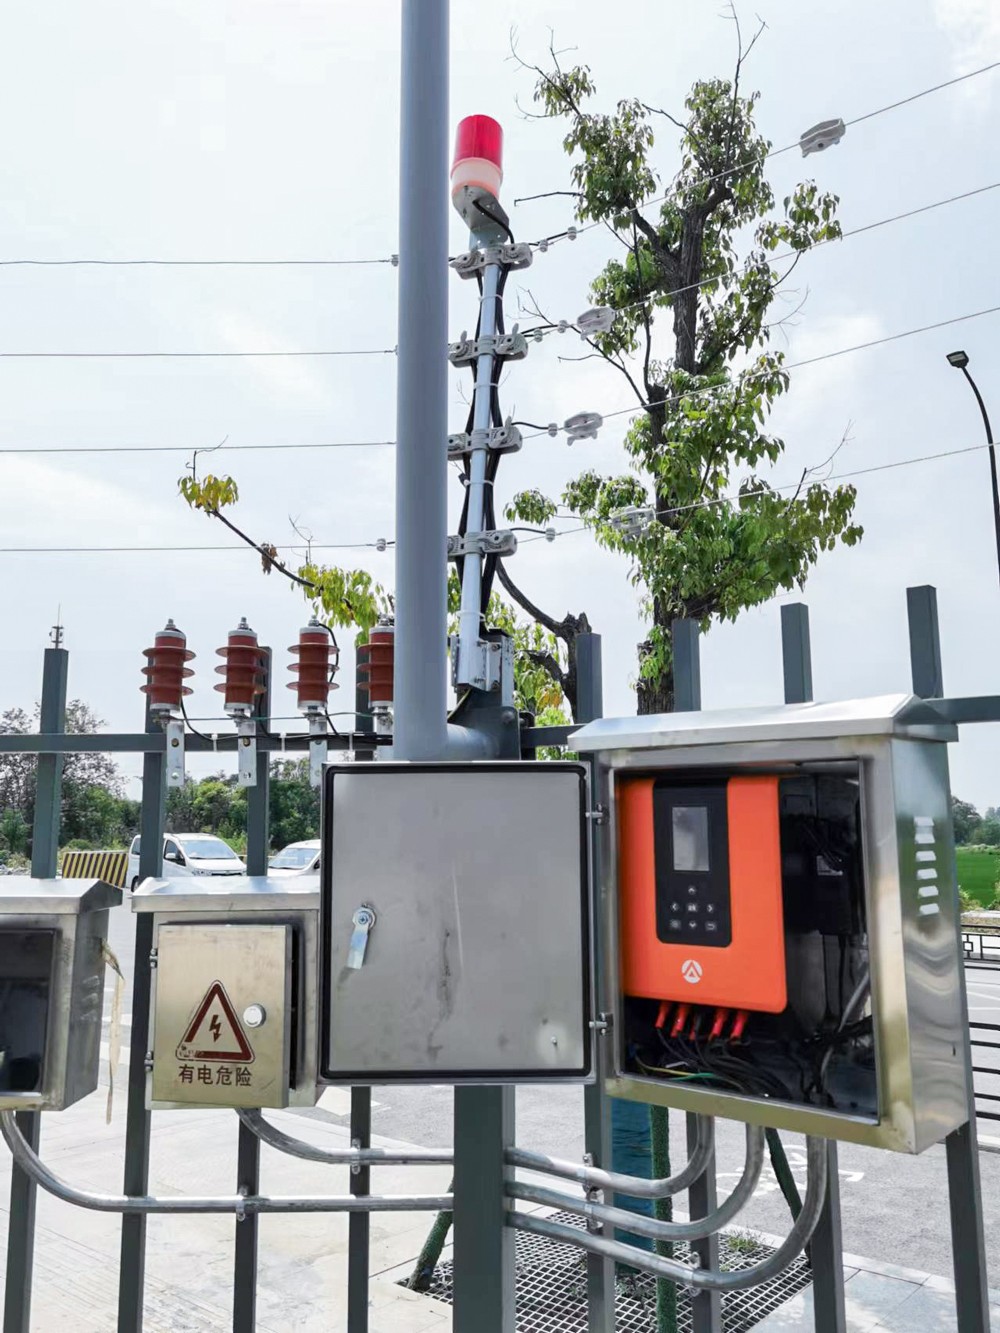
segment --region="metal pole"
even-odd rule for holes
[[[509,1207],[505,1184],[512,1171],[504,1162],[505,1149],[514,1139],[514,1087],[456,1087],[454,1162],[454,1333],[515,1333],[515,1293],[514,1231],[505,1225]]]
[[[998,488],[998,475],[993,435],[990,421],[984,401],[976,384],[966,366],[961,366],[963,372],[976,398],[984,424],[988,443],[996,543],[997,548],[998,570],[1000,570],[1000,488]]]
[[[255,1213],[236,1220],[234,1263],[233,1333],[254,1333],[256,1325],[259,1219]],[[266,876],[269,849],[270,773],[270,757],[267,751],[258,748],[256,756],[256,784],[248,789],[246,862],[248,876]],[[260,1193],[260,1139],[240,1120],[238,1134],[237,1191],[252,1197]],[[270,716],[272,683],[272,656],[270,648],[261,648],[265,689],[258,702],[257,735],[266,735]]]
[[[396,482],[396,577],[394,753],[408,760],[443,758],[446,745],[446,695],[447,393],[448,167],[449,0],[403,0],[400,129],[400,200]]]
[[[610,1102],[605,1089],[605,1039],[598,1036],[595,1049],[596,1080],[584,1088],[584,1115],[585,1149],[590,1164],[605,1169],[612,1167],[611,1119]],[[577,680],[577,699],[576,720],[584,723],[603,716],[601,637],[596,634],[581,634],[575,640]],[[613,1333],[615,1325],[615,1278],[613,1261],[604,1255],[587,1254],[588,1333]],[[596,923],[602,910],[600,827],[592,827],[593,855],[592,909]],[[593,938],[594,991],[597,1011],[603,1006],[604,978],[602,952],[603,930],[596,925]],[[596,779],[596,763],[591,764],[591,783]]]
[[[123,1192],[127,1195],[144,1195],[148,1192],[150,1116],[145,1104],[146,1076],[145,1063],[149,1042],[151,959],[153,936],[153,913],[135,913],[135,951],[129,1060]],[[140,830],[139,879],[161,876],[166,794],[166,752],[144,754]],[[143,1323],[146,1218],[139,1213],[123,1217],[120,1255],[118,1333],[141,1333]],[[159,724],[151,718],[147,702],[145,732],[159,732]]]
[[[990,1321],[981,1188],[973,1080],[969,1047],[966,1043],[965,1060],[969,1121],[946,1138],[946,1157],[958,1328],[964,1333],[989,1333]],[[907,589],[910,648],[914,693],[922,697],[943,697],[943,680],[935,587],[924,586]],[[968,1033],[968,1001],[963,968],[960,984],[960,997],[963,1031]],[[962,958],[959,914],[956,910],[956,949]]]
[[[673,711],[699,711],[701,707],[700,650],[700,629],[697,622],[685,619],[673,621],[671,628],[673,659],[673,688],[674,700]]]
[[[349,1215],[347,1333],[368,1333],[370,1245],[370,1213],[358,1212]],[[371,1090],[367,1087],[351,1087],[350,1130],[352,1145],[364,1148],[370,1147],[371,1127]],[[350,1178],[350,1193],[358,1197],[370,1193],[370,1168],[364,1167],[352,1170]],[[367,693],[356,676],[355,693],[356,731],[372,720],[362,716],[370,707]],[[365,754],[365,760],[373,759],[375,755]]]
[[[35,1233],[36,1185],[16,1164],[12,1166],[3,1333],[28,1333],[30,1323]],[[63,755],[39,755],[37,760],[32,844],[31,875],[37,878],[54,878],[57,872]],[[68,652],[55,646],[45,650],[39,725],[40,733],[58,733],[64,730],[68,672]],[[38,1152],[40,1132],[40,1113],[21,1112],[16,1115],[16,1124],[34,1152]]]
[[[846,1322],[842,1233],[837,1143],[831,1139],[826,1145],[827,1163],[827,1191],[822,1211],[809,1248],[813,1279],[814,1309],[814,1327],[818,1333],[844,1333]],[[781,610],[781,629],[785,703],[812,702],[813,690],[808,607],[802,603],[784,605]]]

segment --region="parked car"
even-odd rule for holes
[[[171,876],[184,875],[202,875],[223,876],[246,874],[246,865],[226,843],[215,835],[199,833],[175,833],[164,836],[163,851],[164,873]],[[129,849],[126,883],[133,892],[139,883],[140,837],[136,835]]]
[[[268,867],[268,874],[280,877],[318,872],[319,867],[321,842],[318,838],[289,844],[271,858]]]

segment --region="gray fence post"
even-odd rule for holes
[[[467,1086],[455,1088],[453,1322],[454,1333],[515,1333],[515,1290],[514,1231],[506,1225],[508,1204],[503,1184],[513,1170],[504,1164],[505,1149],[514,1142],[515,1103],[513,1086]]]
[[[979,1157],[972,1069],[967,1046],[966,1075],[970,1120],[946,1138],[946,1151],[957,1317],[960,1333],[988,1333],[990,1326]],[[913,692],[923,698],[944,697],[936,589],[926,585],[907,589],[907,601]],[[963,970],[961,986],[961,1001],[964,1029],[968,1032],[968,1004]],[[956,949],[962,958],[960,920],[956,911]]]
[[[837,1143],[830,1139],[827,1143],[827,1192],[823,1210],[809,1247],[813,1278],[814,1324],[817,1333],[844,1333],[846,1321],[838,1152]],[[785,702],[789,704],[812,702],[813,691],[808,606],[795,602],[781,607],[781,631]]]
[[[254,1333],[256,1326],[259,1220],[258,1214],[249,1214],[235,1223],[233,1333]],[[270,753],[259,748],[256,758],[256,785],[248,789],[246,862],[248,876],[266,876],[269,850]],[[260,1142],[256,1135],[240,1121],[238,1131],[237,1190],[249,1194],[258,1194],[260,1182]],[[260,648],[266,688],[258,700],[257,735],[267,736],[272,694],[272,656],[270,648]]]
[[[347,1323],[347,1333],[368,1333],[369,1272],[370,1256],[370,1213],[357,1211],[349,1216]],[[352,1145],[369,1148],[371,1139],[371,1089],[367,1087],[351,1087],[350,1132]],[[355,731],[363,731],[372,727],[368,692],[355,672]],[[370,1170],[367,1166],[351,1169],[350,1192],[357,1196],[368,1194],[370,1190]],[[357,759],[373,760],[374,754],[366,753]]]
[[[584,1125],[585,1151],[593,1164],[610,1170],[612,1163],[611,1120],[609,1100],[605,1088],[604,1037],[597,1036],[594,1055],[596,1071],[595,1082],[584,1087]],[[584,723],[603,716],[602,657],[600,635],[588,633],[576,637],[577,691],[576,721]],[[613,1333],[615,1322],[615,1278],[613,1261],[590,1253],[587,1257],[588,1333]],[[601,1008],[605,996],[602,950],[603,931],[598,917],[602,909],[601,828],[595,825],[592,829],[592,910],[595,916],[593,936],[593,984],[597,1010]],[[591,763],[592,800],[596,800],[596,765]]]
[[[16,1165],[12,1165],[4,1315],[4,1333],[28,1333],[30,1323],[35,1233],[36,1186]],[[32,842],[31,875],[37,878],[53,878],[57,874],[63,758],[62,754],[38,755],[36,763],[35,803]],[[68,652],[61,647],[45,649],[39,725],[40,733],[58,733],[64,731],[68,672]],[[36,1112],[18,1112],[16,1124],[34,1151],[39,1149],[40,1115]]]
[[[132,1001],[132,1021],[128,1072],[125,1156],[123,1189],[126,1194],[140,1195],[148,1192],[150,1115],[145,1105],[146,1061],[149,1036],[151,958],[153,935],[153,913],[135,913],[135,948]],[[123,1216],[120,1253],[118,1333],[141,1333],[143,1324],[146,1218],[141,1213]],[[139,879],[161,876],[166,793],[166,752],[144,754],[140,827]],[[145,732],[154,734],[160,730],[159,723],[151,719],[147,701]]]

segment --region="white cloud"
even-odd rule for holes
[[[996,58],[1000,52],[1000,4],[995,0],[934,0],[933,10],[936,24],[948,34],[952,48],[952,61],[956,73],[963,74]],[[990,97],[992,89],[988,80],[977,80],[967,85],[969,94],[984,99]]]

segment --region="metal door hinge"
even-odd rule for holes
[[[149,965],[151,969],[156,969],[158,965],[158,950],[155,948],[150,951],[149,958]]]
[[[607,824],[608,812],[605,806],[599,804],[592,810],[586,812],[586,818],[599,825]]]

